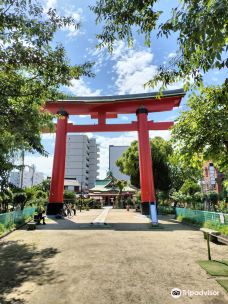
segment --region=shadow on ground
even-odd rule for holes
[[[154,229],[150,223],[126,222],[108,222],[104,225],[95,225],[89,222],[85,223],[77,223],[77,218],[73,220],[67,218],[61,219],[56,219],[53,217],[50,218],[54,221],[43,226],[44,225],[37,226],[37,230],[95,230],[100,229],[105,230],[105,229],[117,231],[171,231],[182,230],[184,231],[197,230],[197,228],[188,225],[182,224],[169,217],[165,217],[161,216],[159,219],[160,224],[158,229]]]
[[[58,250],[54,248],[46,248],[42,250],[37,250],[35,245],[26,244],[20,241],[5,241],[0,244],[0,303],[3,304],[22,304],[26,302],[20,298],[15,298],[7,301],[7,296],[12,292],[14,288],[20,287],[23,283],[28,282],[32,282],[39,285],[51,284],[55,282],[59,275],[56,271],[50,270],[46,263],[48,259],[53,258],[58,252]]]

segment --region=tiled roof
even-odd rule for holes
[[[92,103],[109,102],[128,101],[129,99],[129,101],[137,99],[146,99],[155,98],[160,95],[160,92],[149,92],[151,93],[132,94],[128,95],[124,95],[104,96],[91,96],[87,97],[75,96],[70,96],[63,99],[60,101],[65,101],[86,102]],[[174,90],[170,90],[164,91],[162,93],[162,97],[180,96],[184,96],[185,94],[184,90],[182,89],[178,89]]]

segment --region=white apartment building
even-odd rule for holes
[[[96,139],[90,139],[85,135],[68,135],[67,138],[66,164],[65,167],[65,179],[75,179],[78,181],[84,192],[88,192],[89,189],[95,186],[95,182],[97,178],[98,174],[98,162],[99,164],[98,156],[99,148],[96,143]]]
[[[45,178],[45,175],[41,172],[36,172],[35,170],[35,166],[32,166],[27,169],[26,167],[23,171],[13,171],[10,173],[10,177],[9,179],[10,183],[11,183],[17,187],[22,188],[30,187],[34,185],[40,184]]]
[[[117,167],[116,162],[128,148],[130,146],[118,146],[110,145],[109,148],[109,171],[111,171],[114,177],[119,180],[123,180],[130,181],[130,176],[127,175],[120,172],[119,167]]]

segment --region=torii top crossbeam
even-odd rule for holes
[[[66,99],[55,101],[47,101],[45,108],[54,114],[57,114],[58,111],[64,109],[70,115],[91,115],[91,118],[98,118],[99,113],[106,113],[106,118],[116,118],[118,114],[130,114],[135,113],[138,108],[143,106],[147,108],[148,112],[156,112],[167,111],[171,110],[175,107],[179,106],[181,99],[185,94],[182,88],[177,90],[164,91],[161,97],[157,98],[160,94],[157,92],[138,94],[127,95],[109,96],[85,97],[69,97]]]
[[[128,95],[108,96],[86,97],[70,97],[67,99],[55,101],[47,101],[45,108],[47,110],[54,114],[66,112],[69,115],[90,115],[92,119],[98,119],[98,124],[92,125],[75,125],[68,123],[67,128],[67,132],[109,132],[132,131],[137,131],[137,123],[133,122],[130,124],[106,124],[106,119],[117,118],[118,114],[135,114],[139,108],[146,108],[148,112],[156,112],[169,111],[179,106],[182,97],[185,95],[183,89],[177,89],[179,90],[164,91],[161,97],[158,98],[159,93],[157,92]],[[174,122],[156,122],[148,121],[148,130],[165,130],[172,126]]]

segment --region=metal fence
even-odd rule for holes
[[[0,214],[0,224],[2,224],[3,225],[6,230],[14,225],[17,226],[24,223],[25,220],[34,215],[36,208],[37,207],[32,207],[30,208],[25,208],[22,210],[14,211],[7,213]]]
[[[181,216],[188,219],[194,220],[199,223],[212,222],[216,224],[227,225],[228,225],[228,214],[216,212],[202,211],[198,210],[194,210],[186,208],[176,208],[176,216]]]

